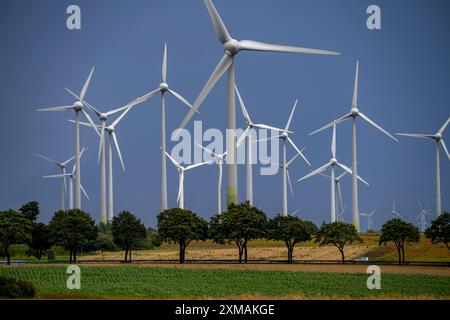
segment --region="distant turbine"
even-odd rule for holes
[[[76,180],[75,171],[76,173],[76,163],[75,165],[74,163],[73,168],[71,173],[66,173],[55,175],[42,176],[45,178],[61,178],[65,179],[67,176],[69,179],[69,209],[73,209],[73,181]],[[90,200],[82,184],[80,184],[80,187],[87,200]],[[84,151],[88,149],[83,148],[80,152],[80,158],[81,158],[84,152]]]
[[[374,210],[370,213],[360,213],[360,216],[366,217],[368,220],[367,231],[372,230],[373,230],[373,222],[371,216],[372,218],[372,216],[376,211],[376,209]]]
[[[363,113],[359,111],[357,99],[358,95],[358,86],[359,66],[359,62],[357,62],[356,67],[356,72],[355,77],[353,97],[351,109],[349,113],[341,117],[329,124],[311,133],[310,135],[317,133],[334,125],[342,122],[346,120],[352,120],[352,191],[352,221],[356,228],[359,233],[359,229],[360,231],[359,220],[358,188],[357,181],[357,162],[356,143],[356,118],[360,117],[365,121],[388,136],[395,141],[399,142],[397,139],[373,121]]]
[[[65,203],[66,183],[66,179],[65,175],[66,171],[66,165],[72,161],[75,157],[75,156],[72,157],[62,162],[58,162],[54,160],[40,154],[36,153],[34,153],[34,155],[49,162],[53,163],[61,169],[61,174],[57,177],[62,178],[61,181],[62,182],[61,187],[61,203],[60,208],[61,210],[65,210]],[[45,176],[45,178],[49,177],[50,176]]]
[[[331,209],[330,214],[332,223],[336,221],[337,214],[336,213],[336,204],[335,171],[335,167],[337,166],[346,171],[347,173],[352,174],[352,170],[346,166],[338,162],[336,158],[336,124],[334,124],[333,127],[332,139],[331,148],[331,155],[332,157],[330,161],[326,164],[314,171],[299,179],[298,181],[302,181],[307,179],[313,176],[321,173],[330,168],[331,170],[330,184],[331,186],[331,199],[330,197],[331,205]],[[367,185],[369,184],[359,177],[357,178]]]
[[[395,219],[393,218],[402,219],[402,217],[396,210],[395,200],[393,203],[393,208],[391,213],[385,216],[386,217],[390,217],[390,219]]]
[[[223,163],[226,158],[227,152],[221,153],[217,153],[207,148],[200,145],[201,144],[196,144],[196,145],[204,150],[209,154],[217,159],[218,175],[217,196],[217,213],[222,213],[222,169]]]
[[[227,203],[238,203],[237,175],[236,152],[236,142],[234,135],[236,128],[235,101],[234,87],[235,81],[235,74],[234,61],[235,57],[239,52],[244,50],[253,51],[261,51],[312,54],[339,55],[335,52],[288,46],[270,44],[256,41],[246,40],[239,41],[232,38],[211,0],[203,0],[209,12],[217,36],[219,40],[223,45],[225,53],[195,101],[192,108],[178,128],[184,128],[217,82],[227,70],[228,72],[227,105],[228,116],[227,135],[226,139],[227,143],[228,156],[227,167]]]
[[[429,210],[425,210],[423,207],[421,202],[419,200],[418,204],[421,211],[420,210],[420,214],[415,219],[420,221],[416,224],[420,226],[419,227],[421,232],[425,232],[426,228],[428,224],[426,220],[426,216],[428,215],[432,216],[431,215],[429,212]]]
[[[247,127],[243,133],[237,141],[236,145],[237,149],[244,141],[247,137],[246,146],[246,176],[247,180],[246,187],[247,187],[246,198],[250,205],[253,205],[253,189],[252,160],[252,143],[251,130],[255,128],[264,129],[280,132],[284,130],[263,124],[257,124],[253,123],[241,96],[237,86],[235,86],[236,93],[239,101],[244,118],[245,118]]]
[[[75,171],[76,181],[75,195],[76,201],[76,208],[81,209],[81,177],[80,170],[81,172],[80,157],[80,148],[79,125],[79,113],[81,112],[87,119],[91,125],[95,128],[95,124],[87,112],[83,109],[84,105],[82,101],[83,101],[91,79],[94,69],[93,67],[81,91],[80,95],[80,99],[72,105],[40,109],[37,111],[60,111],[75,110],[76,135],[75,151],[76,163],[76,173]],[[71,91],[66,88],[66,90]]]
[[[346,207],[343,207],[342,210],[338,211],[337,221],[340,222],[345,222],[344,216],[343,215],[346,209]]]
[[[192,108],[191,104],[182,96],[178,93],[170,88],[167,82],[167,46],[165,43],[164,49],[164,53],[162,67],[162,81],[159,85],[159,87],[152,91],[139,98],[138,97],[139,103],[144,102],[158,93],[162,94],[161,95],[161,210],[165,210],[168,208],[167,203],[167,178],[166,155],[165,157],[166,149],[166,123],[165,108],[166,110],[165,101],[165,93],[168,92],[184,104],[190,108]]]
[[[266,138],[259,139],[257,142],[268,141],[268,140],[279,139],[283,141],[283,147],[282,151],[283,155],[283,166],[282,164],[283,172],[283,192],[282,194],[283,210],[282,212],[283,216],[288,216],[287,197],[287,178],[288,180],[287,171],[287,165],[286,160],[287,162],[286,146],[287,142],[293,147],[297,154],[301,156],[308,165],[311,166],[310,162],[306,158],[290,137],[288,133],[293,133],[289,131],[289,130],[293,117],[296,108],[298,103],[298,99],[296,99],[290,115],[284,130],[282,130],[281,134],[277,136],[273,136]]]
[[[179,176],[179,187],[177,199],[178,204],[180,209],[184,209],[184,172],[202,166],[206,164],[211,164],[212,162],[213,161],[208,161],[195,164],[184,167],[180,165],[177,161],[166,152],[166,155],[174,165],[177,169]]]
[[[397,135],[402,136],[406,136],[418,138],[422,138],[435,140],[436,144],[436,193],[435,203],[436,213],[436,217],[442,214],[441,203],[441,198],[440,175],[440,145],[443,148],[449,160],[450,160],[450,154],[445,143],[443,139],[443,134],[448,125],[450,121],[450,116],[443,126],[439,130],[436,134],[415,134],[401,133],[397,133]]]

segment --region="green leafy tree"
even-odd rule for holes
[[[49,223],[48,227],[50,231],[50,238],[53,243],[61,246],[69,251],[70,259],[70,263],[75,262],[77,253],[81,246],[97,238],[97,227],[95,226],[95,222],[89,214],[78,209],[72,209],[67,211],[57,211],[54,215]]]
[[[113,218],[111,223],[111,227],[114,243],[125,251],[124,262],[131,262],[131,252],[134,246],[140,241],[147,237],[146,229],[143,223],[132,214],[127,211],[123,211]]]
[[[32,227],[31,238],[31,242],[28,243],[29,247],[34,251],[34,255],[39,259],[41,259],[43,251],[51,248],[51,243],[49,234],[49,230],[46,224],[42,223],[34,223]]]
[[[398,265],[405,261],[405,243],[418,243],[420,240],[420,233],[418,229],[410,223],[404,221],[400,219],[391,219],[382,226],[379,244],[387,244],[387,242],[393,242],[396,247],[398,255]]]
[[[317,233],[318,229],[315,224],[309,221],[304,221],[297,217],[278,215],[269,221],[268,226],[267,238],[271,240],[282,241],[286,244],[287,250],[288,263],[293,262],[293,252],[296,244],[302,242],[310,241],[315,233]]]
[[[345,258],[344,251],[345,245],[350,244],[357,241],[361,243],[363,242],[356,229],[354,225],[341,222],[335,222],[331,223],[323,223],[320,229],[316,235],[315,243],[319,243],[319,246],[333,245],[338,249],[341,254],[341,259],[343,265],[345,262]]]
[[[266,236],[267,221],[267,217],[264,212],[246,202],[237,205],[233,204],[229,205],[228,210],[222,213],[219,213],[212,217],[209,224],[210,226],[210,235],[213,241],[217,243],[222,243],[226,242],[230,243],[235,242],[238,247],[239,255],[239,263],[242,263],[243,258],[246,263],[248,259],[248,252],[247,248],[248,242],[254,239],[260,238]]]
[[[36,201],[32,201],[23,205],[19,210],[22,214],[33,222],[36,222],[37,218],[38,217],[40,212],[39,207],[39,203]]]
[[[430,239],[433,244],[441,243],[445,244],[448,249],[450,250],[449,244],[450,240],[450,213],[446,212],[434,220],[429,228],[426,229],[425,234],[428,239]]]
[[[162,241],[173,242],[179,244],[179,259],[180,263],[184,263],[185,259],[185,252],[188,245],[194,240],[206,240],[208,233],[208,223],[196,214],[188,210],[177,208],[165,210],[157,216],[158,224],[158,229],[159,235]]]
[[[21,213],[10,209],[6,211],[0,211],[0,243],[2,247],[3,252],[7,259],[7,264],[10,265],[11,255],[9,249],[12,244],[26,243],[31,240],[32,222],[26,217]]]

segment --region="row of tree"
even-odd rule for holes
[[[143,241],[151,242],[150,247],[160,245],[162,241],[177,243],[179,250],[179,263],[185,263],[186,249],[192,241],[211,239],[216,243],[233,243],[237,245],[239,262],[248,262],[248,243],[252,240],[261,238],[284,242],[287,249],[287,259],[290,264],[293,260],[294,247],[299,243],[313,240],[321,246],[332,245],[338,249],[343,263],[345,262],[344,248],[348,243],[363,242],[354,226],[343,222],[323,223],[319,229],[314,223],[292,216],[278,215],[271,219],[261,210],[246,203],[229,206],[227,211],[212,216],[209,222],[192,211],[176,208],[163,211],[158,215],[158,231],[147,229],[141,221],[128,211],[123,211],[113,218],[109,225],[97,225],[89,214],[77,209],[56,212],[48,224],[37,222],[39,207],[37,202],[29,202],[17,210],[0,211],[0,250],[10,263],[10,248],[11,244],[26,243],[40,259],[43,251],[56,244],[68,250],[70,263],[76,262],[77,254],[84,247],[93,250],[110,250],[116,248],[124,250],[124,262],[131,262],[131,250],[148,247],[142,245]],[[420,242],[420,232],[413,225],[399,219],[391,219],[382,226],[379,245],[393,242],[397,250],[399,264],[405,261],[405,244]],[[450,214],[446,213],[435,220],[426,231],[426,236],[434,243],[443,243],[450,249],[448,244],[450,237]]]

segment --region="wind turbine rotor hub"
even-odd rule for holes
[[[224,44],[224,51],[231,56],[233,56],[240,52],[240,46],[238,41],[234,39],[231,39]]]
[[[216,155],[218,160],[221,161],[223,160],[224,156],[221,154],[217,154],[219,155]]]
[[[287,132],[283,132],[281,135],[281,138],[284,139],[288,138],[288,133]]]
[[[106,126],[105,130],[110,133],[114,132],[115,130],[115,129],[112,125],[107,127]]]
[[[355,107],[354,106],[351,110],[351,113],[352,117],[355,117],[359,115],[359,109]]]
[[[108,117],[109,116],[105,113],[101,113],[99,117],[101,121],[106,121]]]
[[[167,83],[163,82],[159,85],[160,90],[163,92],[165,92],[169,90],[169,87]]]
[[[73,106],[76,112],[77,111],[81,111],[83,107],[83,106],[82,102],[78,101],[76,101]]]
[[[438,132],[438,133],[435,134],[435,138],[438,140],[442,139],[442,134]]]
[[[176,169],[178,170],[178,174],[179,172],[180,174],[184,171],[180,168]]]
[[[337,162],[336,158],[332,158],[330,162],[332,166],[334,166],[338,163]]]

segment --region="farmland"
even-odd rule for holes
[[[167,298],[171,299],[180,298],[195,299],[206,298],[249,298],[253,297],[266,298],[362,298],[450,298],[450,276],[436,275],[383,273],[381,290],[368,290],[366,286],[367,274],[360,272],[295,272],[291,271],[223,268],[166,268],[143,266],[81,266],[81,290],[71,291],[66,288],[67,275],[65,266],[12,266],[10,267],[0,267],[0,274],[34,282],[38,290],[38,298],[56,297],[61,298],[74,296],[98,298]]]

